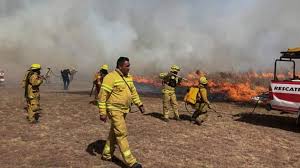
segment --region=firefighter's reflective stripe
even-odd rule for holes
[[[114,110],[120,110],[128,112],[130,108],[131,107],[126,107],[123,105],[115,104],[111,104],[107,103],[106,106],[107,109]]]
[[[110,93],[113,89],[113,88],[108,85],[102,83],[101,88],[102,89],[103,89]]]
[[[99,103],[98,101],[98,107],[101,109],[106,109],[106,103],[105,102],[101,102]]]
[[[108,154],[106,153],[110,153],[110,149],[109,145],[105,144],[103,151],[103,153]]]
[[[162,79],[166,76],[167,76],[167,73],[160,73],[159,77]]]
[[[127,151],[123,152],[124,157],[126,158],[131,157],[132,154],[130,150],[125,150]]]
[[[104,109],[119,110],[127,110],[130,108],[128,107],[123,106],[125,105],[119,104],[113,104],[102,102],[100,102],[98,106],[99,109]]]
[[[172,91],[174,90],[163,89],[162,92],[163,93],[169,94],[170,93],[174,93],[175,91],[176,90]]]

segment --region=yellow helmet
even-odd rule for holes
[[[207,79],[205,78],[207,77],[202,76],[204,77],[200,77],[200,84],[204,84],[204,85],[208,83]]]
[[[101,66],[100,69],[107,70],[108,72],[109,66],[106,64],[105,64]]]
[[[174,72],[176,72],[180,71],[180,67],[176,65],[172,65],[171,67],[171,71]]]
[[[32,64],[30,68],[31,70],[40,69],[41,69],[41,65],[39,64]]]

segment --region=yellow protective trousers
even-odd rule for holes
[[[126,164],[131,167],[133,164],[137,162],[136,158],[133,156],[129,148],[129,146],[127,138],[128,134],[125,121],[126,114],[121,111],[117,110],[109,110],[108,113],[108,117],[110,118],[111,122],[111,126],[108,138],[104,147],[103,154],[102,156],[107,159],[111,159],[113,155],[115,149],[115,145],[118,145],[123,158]]]
[[[164,118],[168,119],[169,117],[169,112],[170,106],[169,108],[170,104],[174,113],[174,117],[177,118],[179,118],[178,105],[176,96],[175,92],[163,92],[163,112]]]
[[[208,109],[208,105],[204,102],[199,102],[197,103],[196,103],[195,107],[196,111],[194,113],[192,118],[201,122],[204,122],[208,117],[207,111]]]
[[[37,98],[33,99],[28,99],[27,102],[27,108],[28,118],[29,122],[33,122],[34,121],[38,119],[36,118],[35,118],[37,113],[40,109],[39,99]]]

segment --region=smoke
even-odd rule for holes
[[[131,61],[133,73],[139,75],[167,71],[170,65],[177,64],[181,66],[184,72],[200,69],[212,72],[217,71],[243,71],[251,69],[256,70],[272,69],[274,58],[279,57],[279,52],[290,47],[297,47],[300,43],[300,25],[296,20],[300,15],[298,8],[300,1],[294,0],[287,1],[271,0],[258,1],[253,0],[237,1],[232,0],[226,1],[219,0],[207,1],[190,0],[186,1],[176,0],[154,0],[150,1],[142,0],[37,0],[1,0],[0,5],[0,67],[9,72],[18,72],[14,75],[20,78],[31,63],[41,63],[43,67],[52,67],[58,71],[62,68],[72,66],[78,69],[81,74],[90,76],[101,64],[109,64],[112,70],[115,66],[115,62],[119,56],[128,56]]]

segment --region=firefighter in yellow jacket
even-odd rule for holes
[[[39,64],[32,64],[30,69],[27,74],[25,80],[25,87],[24,85],[25,91],[25,97],[27,101],[27,110],[28,114],[27,119],[28,119],[30,123],[37,123],[38,121],[39,115],[38,111],[40,110],[40,105],[39,101],[40,99],[39,87],[43,82],[43,78],[40,74],[41,65]]]
[[[95,74],[95,77],[93,83],[95,85],[96,91],[95,98],[96,100],[100,91],[101,85],[103,81],[104,78],[108,73],[109,66],[105,64],[101,66],[99,71]]]
[[[199,92],[198,94],[199,96],[195,106],[196,111],[193,113],[192,118],[192,122],[193,122],[198,125],[199,125],[206,120],[208,116],[207,113],[208,107],[210,110],[211,106],[211,105],[209,101],[208,100],[207,95],[208,97],[207,90],[207,86],[208,82],[206,78],[207,77],[201,76],[199,80]]]
[[[163,98],[163,109],[164,121],[168,122],[169,120],[169,108],[170,110],[169,104],[171,104],[174,114],[176,120],[180,120],[179,116],[177,99],[176,97],[175,90],[176,86],[182,81],[182,78],[177,75],[180,70],[180,67],[176,65],[172,65],[169,73],[160,73],[160,77],[163,81],[162,82],[163,86],[162,90]]]
[[[141,164],[137,162],[136,158],[133,155],[130,150],[127,138],[128,134],[125,121],[126,114],[130,111],[130,109],[132,102],[139,107],[139,109],[143,114],[145,110],[134,85],[132,77],[128,74],[130,69],[130,65],[128,57],[120,57],[117,62],[117,67],[115,71],[109,73],[104,79],[100,89],[99,98],[99,105],[100,120],[105,122],[108,116],[111,121],[111,126],[108,138],[104,147],[102,158],[104,160],[111,160],[115,149],[115,145],[118,145],[123,158],[126,164],[127,165],[132,168],[142,168]]]

